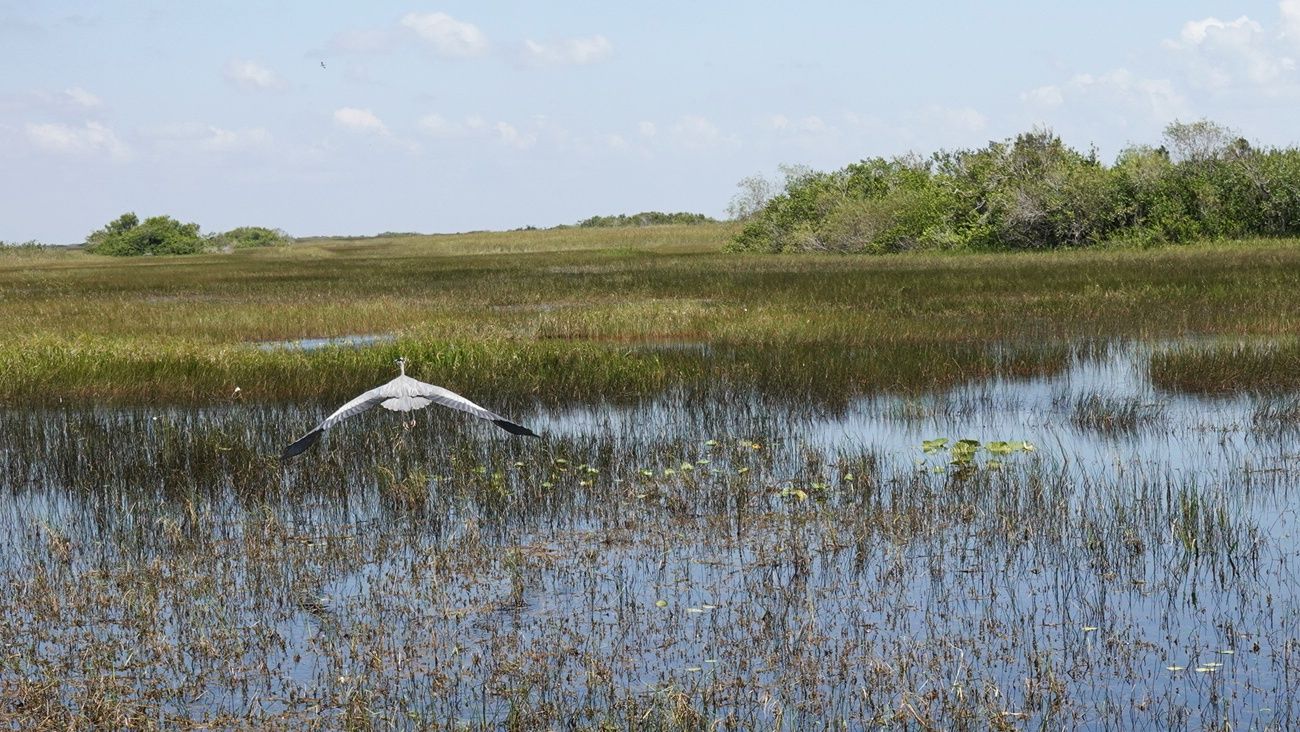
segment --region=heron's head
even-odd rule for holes
[[[394,360],[394,363],[398,365],[401,373],[403,376],[405,373],[405,367],[407,360],[405,356],[401,356]]]

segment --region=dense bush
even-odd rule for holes
[[[210,237],[210,246],[217,249],[227,250],[288,245],[293,239],[283,230],[252,226],[245,226],[236,228]]]
[[[235,228],[227,232],[205,236],[201,235],[199,225],[195,223],[182,223],[168,216],[151,217],[141,222],[135,213],[128,212],[86,237],[86,250],[91,253],[118,256],[133,256],[194,254],[206,251],[232,251],[238,249],[284,245],[291,242],[292,238],[282,230],[251,226]]]
[[[650,211],[630,215],[624,214],[605,216],[594,216],[579,222],[576,226],[583,227],[633,227],[674,224],[698,224],[714,222],[715,220],[703,214],[682,212],[666,213],[655,211]]]
[[[1104,165],[1094,153],[1072,150],[1050,131],[1037,130],[975,150],[943,151],[928,158],[910,157],[868,159],[829,173],[787,167],[785,185],[774,193],[751,178],[741,181],[741,202],[732,206],[747,223],[728,248],[737,251],[820,251],[880,253],[914,249],[1045,249],[1117,242],[1144,244],[1185,241],[1197,237],[1300,234],[1300,149],[1255,149],[1225,128],[1207,121],[1170,124],[1161,147],[1135,146],[1124,150],[1113,165]]]
[[[194,223],[182,223],[168,216],[155,216],[140,222],[135,213],[126,213],[103,228],[89,235],[86,241],[86,250],[93,253],[120,256],[130,256],[198,253],[206,248],[206,242],[199,232],[199,225]]]

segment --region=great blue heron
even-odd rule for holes
[[[285,448],[281,459],[287,459],[302,453],[314,444],[324,432],[345,419],[370,409],[378,405],[390,410],[406,412],[421,409],[433,403],[459,410],[490,421],[510,434],[537,437],[536,433],[478,405],[471,401],[446,389],[411,378],[405,374],[406,357],[395,359],[401,374],[391,381],[368,391],[341,406],[309,432]]]

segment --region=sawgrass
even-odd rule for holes
[[[1209,334],[1270,337],[1295,332],[1300,313],[1300,245],[1292,239],[1210,243],[1154,250],[1069,251],[1046,254],[926,254],[879,257],[770,256],[720,253],[733,225],[582,229],[302,241],[294,246],[211,255],[123,260],[67,251],[0,259],[0,400],[219,401],[240,385],[246,397],[267,400],[338,396],[391,371],[390,359],[404,352],[428,379],[545,400],[635,397],[664,387],[732,380],[778,389],[824,392],[830,398],[885,389],[928,389],[969,378],[1050,372],[1078,342],[1120,338],[1160,339]],[[257,342],[382,333],[398,339],[381,347],[304,353],[260,349]]]

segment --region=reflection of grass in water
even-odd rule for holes
[[[1106,434],[1131,433],[1143,428],[1152,426],[1161,419],[1163,412],[1163,405],[1132,397],[1118,397],[1095,393],[1078,396],[1072,404],[1069,417],[1072,424],[1080,428],[1091,430]]]
[[[244,466],[278,450],[273,426],[293,417],[276,410],[238,407],[205,415],[92,412],[0,415],[0,439],[21,449],[4,455],[4,476],[32,476],[60,501],[42,528],[18,512],[1,511],[0,580],[13,591],[0,595],[0,648],[6,649],[5,722],[146,725],[152,720],[290,725],[316,719],[421,724],[457,718],[522,729],[573,724],[708,726],[721,717],[748,728],[845,720],[864,726],[904,721],[984,728],[1019,714],[1051,726],[1152,721],[1199,708],[1199,697],[1167,696],[1154,677],[1165,672],[1166,628],[1199,621],[1202,602],[1265,648],[1233,672],[1266,696],[1285,680],[1269,650],[1286,642],[1286,626],[1254,625],[1264,595],[1239,591],[1262,581],[1259,534],[1245,506],[1258,497],[1288,500],[1293,474],[1237,473],[1212,486],[1191,486],[1181,474],[1156,470],[1109,480],[1079,478],[1018,443],[981,442],[991,456],[1010,451],[1001,470],[935,472],[857,448],[826,456],[779,429],[706,439],[647,434],[629,444],[608,433],[528,442],[489,439],[466,423],[340,430],[323,451],[284,470]],[[1095,690],[1131,688],[1156,703],[1134,708]],[[1241,719],[1248,702],[1215,713]],[[1294,599],[1276,594],[1278,613]],[[945,692],[915,696],[918,686]]]
[[[1266,396],[1258,399],[1252,415],[1252,426],[1256,429],[1285,428],[1294,427],[1300,425],[1300,398],[1296,397]]]

